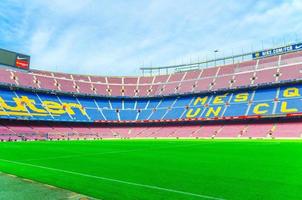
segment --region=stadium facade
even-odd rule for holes
[[[5,141],[61,139],[91,139],[114,138],[278,138],[301,138],[302,124],[299,119],[302,114],[302,87],[301,83],[302,73],[302,44],[294,44],[278,48],[250,53],[251,59],[226,64],[162,75],[131,77],[111,77],[80,75],[25,69],[29,62],[30,57],[22,54],[17,54],[11,63],[20,63],[14,67],[4,62],[0,69],[0,140]],[[18,60],[21,55],[25,56],[26,60]]]

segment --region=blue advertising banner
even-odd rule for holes
[[[297,43],[299,44],[290,45],[278,48],[272,49],[267,50],[263,51],[256,52],[252,54],[253,59],[255,59],[265,57],[272,56],[289,52],[300,50],[302,50],[302,43]]]

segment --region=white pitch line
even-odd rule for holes
[[[130,182],[116,179],[93,175],[76,172],[59,169],[48,167],[36,165],[31,164],[27,163],[20,162],[3,159],[0,159],[0,161],[6,162],[19,165],[28,166],[42,169],[70,174],[75,175],[102,180],[106,181],[119,183],[129,185],[146,188],[155,190],[164,191],[172,193],[175,193],[184,195],[197,197],[205,199],[218,200],[227,200],[222,198],[205,195],[188,192],[177,190],[166,188],[150,185],[137,183],[133,182]]]

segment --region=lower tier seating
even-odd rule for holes
[[[102,127],[98,124],[94,125],[80,124],[75,125],[69,124],[65,125],[49,124],[33,124],[29,122],[25,123],[3,122],[0,125],[0,141],[43,140],[72,140],[89,139],[138,138],[239,138],[301,138],[302,130],[302,122],[279,122],[275,123],[271,122],[263,123],[223,124],[195,125],[151,125],[140,127],[135,126],[121,127]]]

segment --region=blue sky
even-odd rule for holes
[[[200,60],[213,57],[213,50],[219,49],[218,56],[229,55],[241,52],[243,47],[246,50],[261,48],[263,42],[264,47],[274,44],[280,44],[284,41],[302,40],[302,0],[246,0],[242,1],[234,0],[223,1],[219,0],[160,0],[156,1],[132,0],[123,1],[115,0],[102,1],[98,0],[0,0],[0,47],[24,53],[31,55],[32,63],[32,68],[73,73],[108,75],[135,75],[140,73],[138,69],[142,66],[160,66]]]

